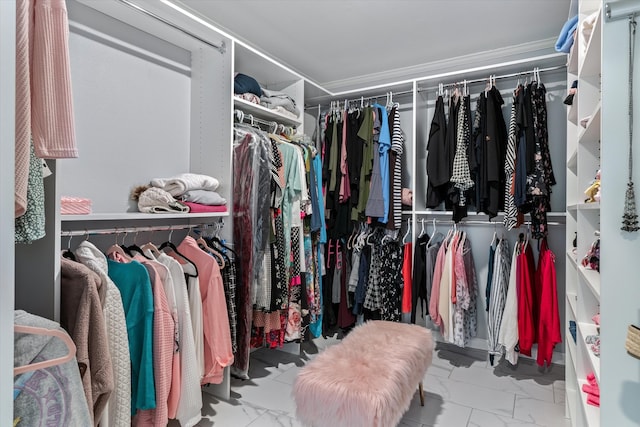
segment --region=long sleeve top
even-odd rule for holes
[[[99,289],[102,284],[98,275],[82,264],[65,258],[61,258],[61,324],[69,333],[76,345],[76,359],[87,367],[82,378],[85,394],[95,426],[98,422],[114,388],[114,380],[112,362],[109,356],[109,351],[106,326],[99,294]]]
[[[202,406],[202,395],[200,385],[200,371],[197,359],[193,328],[192,326],[188,292],[183,270],[178,261],[163,253],[158,256],[158,261],[167,266],[172,276],[176,299],[178,314],[179,346],[181,367],[181,390],[178,403],[176,418],[183,427],[191,427],[198,423],[202,416],[201,412]]]
[[[15,149],[16,153],[15,176],[15,217],[25,214],[26,206],[27,178],[29,167],[29,146],[32,137],[36,155],[40,158],[72,158],[78,156],[76,144],[71,86],[71,77],[68,40],[68,21],[65,0],[23,0],[16,2],[16,105],[15,124],[16,132]]]
[[[178,247],[178,251],[197,265],[199,276],[199,281],[203,307],[204,350],[205,368],[205,374],[200,383],[204,384],[211,383],[218,384],[222,382],[224,367],[231,365],[234,359],[232,348],[229,323],[222,279],[218,265],[214,258],[200,249],[193,237],[187,236]]]
[[[518,360],[518,354],[515,350],[518,343],[518,311],[517,290],[516,279],[517,269],[518,245],[515,245],[512,258],[509,279],[506,301],[498,337],[498,343],[504,347],[505,351],[505,359],[515,366]]]
[[[131,362],[131,406],[132,416],[139,409],[148,409],[155,408],[156,404],[153,365],[153,323],[154,309],[150,278],[146,268],[136,261],[128,263],[122,263],[108,259],[108,274],[120,291],[125,314]]]
[[[129,350],[127,328],[124,309],[120,292],[108,275],[108,268],[107,259],[103,253],[89,241],[82,241],[75,252],[76,258],[85,266],[97,273],[106,288],[105,301],[103,306],[109,347],[109,352],[113,366],[114,382],[114,390],[100,422],[101,427],[129,427],[131,422],[131,364]]]

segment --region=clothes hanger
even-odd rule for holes
[[[202,250],[211,254],[217,260],[219,265],[222,270],[225,266],[225,261],[222,255],[216,250],[209,245],[204,238],[200,237],[196,240],[196,241]]]
[[[110,246],[106,252],[107,255],[118,254],[122,256],[127,262],[131,262],[132,260],[131,258],[123,249],[118,243],[118,229],[116,226],[115,233],[115,243],[111,247]]]
[[[409,217],[407,220],[407,229],[402,239],[402,243],[404,244],[408,243],[406,241],[406,239],[410,233],[411,229],[411,220]]]
[[[425,227],[424,225],[425,219],[423,218],[420,219],[421,226],[421,230],[419,235],[418,238],[421,238],[425,233]]]
[[[66,355],[56,358],[40,362],[33,363],[17,367],[14,367],[14,376],[33,371],[63,364],[74,359],[76,352],[76,347],[74,343],[67,333],[61,330],[44,328],[31,326],[18,325],[14,325],[14,333],[19,333],[36,335],[51,336],[58,338],[63,341],[69,351]]]
[[[136,243],[137,237],[139,233],[137,230],[134,239],[133,244],[129,245],[130,246],[126,247],[126,251],[132,255],[134,251],[140,254],[149,260],[153,260],[153,258],[149,257],[143,250],[143,249],[139,247]],[[124,243],[124,238],[123,240],[123,245]],[[126,239],[126,235],[125,233],[125,237]]]
[[[77,261],[77,260],[74,253],[71,250],[71,245],[72,235],[69,235],[69,238],[67,248],[62,252],[62,256],[67,259],[69,259],[73,261]]]
[[[190,277],[197,277],[198,273],[196,264],[194,263],[188,258],[179,252],[177,248],[171,240],[173,232],[173,228],[170,227],[169,230],[170,231],[169,235],[168,240],[161,244],[158,251],[163,251],[166,249],[170,249],[174,253],[185,261],[193,266],[197,274],[192,275],[184,273]]]

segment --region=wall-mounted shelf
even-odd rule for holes
[[[578,269],[580,274],[580,275],[584,280],[588,287],[596,298],[600,299],[600,273],[594,270],[588,269],[580,265]]]
[[[61,222],[105,221],[117,221],[140,220],[152,220],[175,219],[193,219],[216,218],[229,216],[229,212],[211,213],[160,213],[156,214],[136,212],[129,213],[96,213],[85,215],[60,215]]]
[[[262,106],[236,97],[234,97],[233,100],[235,108],[243,111],[245,115],[251,114],[258,118],[269,121],[274,121],[280,124],[296,127],[302,125],[301,121]]]

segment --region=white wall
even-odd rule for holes
[[[623,427],[640,425],[640,406],[637,401],[640,394],[640,361],[626,353],[624,346],[628,324],[640,325],[640,265],[639,261],[640,247],[640,232],[630,233],[620,230],[627,179],[628,149],[628,20],[622,19],[616,22],[603,22],[602,101],[602,131],[601,154],[602,167],[601,230],[601,314],[603,327],[601,331],[601,425]],[[640,134],[640,81],[638,77],[640,72],[639,35],[636,33],[636,46],[634,92],[634,177],[637,207],[640,208],[640,145],[638,138]]]
[[[0,357],[0,425],[12,425],[13,404],[12,391],[9,385],[13,383],[13,324],[14,302],[14,183],[15,150],[14,146],[15,136],[15,98],[11,94],[15,94],[15,42],[16,8],[14,0],[2,0],[0,4],[0,77],[0,93],[4,94],[0,99],[0,169],[2,176],[0,183],[0,235],[4,243],[0,245],[0,315],[0,347],[2,351]]]

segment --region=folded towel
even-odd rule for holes
[[[219,181],[215,178],[206,175],[189,173],[185,173],[168,178],[160,178],[152,179],[150,183],[151,186],[160,188],[168,192],[173,196],[179,196],[190,190],[204,190],[215,191],[219,185]]]
[[[189,207],[191,213],[218,213],[227,211],[227,207],[223,205],[221,206],[211,206],[190,202],[184,202],[185,205]]]
[[[217,192],[205,190],[190,190],[184,194],[180,197],[182,201],[189,202],[197,203],[205,205],[217,206],[226,204],[226,199],[220,196]]]
[[[61,198],[61,215],[68,215],[91,214],[91,209],[92,203],[90,199],[84,198],[63,196]]]
[[[563,26],[560,33],[555,45],[556,51],[560,52],[569,53],[572,46],[574,42],[574,34],[577,28],[578,24],[578,15],[575,16],[569,19]]]

